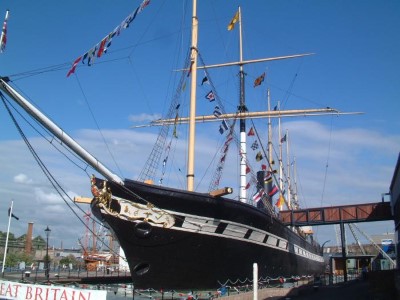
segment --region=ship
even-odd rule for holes
[[[78,239],[78,243],[82,249],[82,257],[87,271],[96,271],[107,268],[113,268],[118,264],[118,260],[114,254],[115,250],[114,251],[113,235],[107,234],[105,228],[101,225],[97,230],[95,220],[96,219],[91,218],[91,212],[86,212],[84,216],[86,230],[85,235],[82,239]],[[107,246],[105,243],[105,239],[109,236],[109,242]],[[90,230],[90,226],[89,221],[92,219],[92,230]],[[110,251],[104,251],[105,246]],[[91,241],[91,247],[89,246]]]
[[[244,140],[247,134],[246,120],[250,118],[268,118],[287,115],[338,114],[337,110],[330,108],[317,110],[297,111],[269,110],[265,112],[249,112],[244,101],[244,90],[240,91],[238,110],[230,114],[223,111],[207,118],[221,122],[226,139],[222,154],[226,151],[230,142],[235,141],[239,144],[240,166],[240,177],[239,198],[229,198],[233,191],[233,187],[219,187],[220,173],[223,168],[224,156],[219,160],[216,177],[209,191],[199,192],[194,190],[194,137],[196,124],[199,120],[193,109],[187,119],[174,115],[180,104],[176,100],[172,102],[169,112],[165,119],[155,121],[150,125],[171,126],[188,122],[189,126],[187,176],[187,189],[179,189],[165,186],[160,182],[156,183],[152,172],[148,166],[138,180],[122,179],[87,151],[14,88],[6,77],[0,77],[0,89],[16,102],[68,147],[98,172],[89,179],[93,198],[91,206],[93,214],[112,231],[124,251],[132,276],[134,288],[177,289],[193,289],[216,288],[234,283],[252,281],[253,265],[257,263],[259,278],[295,278],[322,274],[325,266],[321,247],[312,239],[312,232],[306,232],[297,227],[285,226],[279,219],[272,200],[275,194],[286,203],[289,199],[278,184],[273,185],[275,192],[270,191],[272,178],[277,182],[270,149],[265,157],[267,165],[259,170],[250,172]],[[196,11],[197,3],[193,0],[192,41],[188,58],[181,70],[182,78],[191,78],[191,107],[195,107],[197,79],[196,73],[200,70],[205,71],[215,67],[238,66],[240,86],[244,85],[245,72],[243,68],[247,64],[294,58],[309,54],[294,55],[246,61],[241,57],[238,62],[216,65],[198,66],[197,36],[198,22]],[[255,195],[249,195],[247,187],[250,174],[259,179],[251,182],[256,188]],[[241,26],[240,7],[229,25]],[[156,145],[152,153],[160,158],[160,150],[168,147]],[[151,156],[146,165],[154,165],[155,158]],[[233,133],[236,127],[240,128],[239,137]],[[160,129],[160,134],[167,132]],[[288,207],[295,209],[295,204]]]

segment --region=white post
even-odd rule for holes
[[[254,263],[253,266],[253,300],[257,300],[258,298],[258,267],[257,263]]]
[[[11,205],[9,213],[9,217],[7,233],[6,238],[5,248],[3,258],[2,271],[2,275],[4,275],[4,271],[6,259],[8,244],[9,235],[10,227],[12,212],[13,205],[13,201],[11,201]]]

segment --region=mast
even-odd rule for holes
[[[294,196],[293,194],[294,205],[293,209],[297,209],[299,208],[298,203],[298,197],[297,180],[297,169],[296,160],[296,156],[293,157],[293,162],[294,186]]]
[[[59,139],[76,154],[97,171],[110,181],[113,181],[122,185],[124,184],[122,179],[107,168],[99,161],[81,146],[72,138],[57,125],[52,121],[20,94],[7,83],[5,79],[0,77],[0,89],[9,95],[17,104],[46,128]]]
[[[270,170],[268,171],[273,172],[272,165],[273,165],[272,140],[272,129],[271,116],[268,116],[268,158],[270,169]],[[267,95],[268,107],[268,111],[272,110],[271,109],[270,100],[270,90],[271,89],[267,88]]]
[[[279,116],[278,121],[278,130],[279,148],[279,187],[281,192],[282,192],[284,188],[283,185],[283,170],[282,151],[282,146],[281,127],[281,119]],[[280,111],[280,101],[278,101],[278,111]],[[281,207],[280,205],[279,210],[282,210],[282,206]]]
[[[194,191],[194,155],[195,135],[195,131],[196,103],[196,92],[197,70],[197,56],[198,30],[197,7],[197,0],[193,0],[192,27],[192,35],[191,58],[191,63],[190,67],[191,77],[190,107],[189,120],[189,136],[188,153],[187,176],[187,191]]]
[[[246,123],[245,118],[240,118],[240,152],[241,156],[240,161],[240,187],[239,200],[242,202],[246,202],[247,198],[246,183],[247,185],[246,172],[247,153],[246,148]],[[242,62],[243,60],[242,35],[242,29],[241,10],[239,6],[238,10],[239,16],[239,49],[240,53],[239,64],[240,91],[240,98],[239,111],[242,113],[248,110],[247,109],[245,103],[245,93],[244,89],[245,83],[245,76]]]
[[[288,209],[291,209],[291,188],[290,171],[290,163],[289,146],[289,142],[288,129],[286,129],[286,146],[287,164],[287,201]]]

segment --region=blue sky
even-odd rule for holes
[[[238,60],[237,28],[229,33],[225,28],[240,4],[242,11],[244,38],[244,58],[248,59],[304,53],[316,53],[303,58],[245,66],[248,110],[258,111],[266,108],[266,88],[270,87],[272,106],[280,101],[283,109],[333,107],[344,112],[364,112],[359,115],[282,119],[282,130],[289,129],[291,153],[296,156],[301,207],[327,206],[380,201],[381,193],[388,192],[400,146],[399,124],[400,60],[400,3],[396,1],[219,1],[203,0],[198,3],[199,33],[199,51],[207,65]],[[75,75],[65,78],[70,64],[102,39],[139,5],[141,1],[63,1],[4,1],[0,3],[1,16],[10,9],[6,52],[0,54],[0,75],[11,77],[18,88],[56,122],[104,162],[123,177],[136,179],[152,146],[157,129],[129,129],[134,125],[165,113],[179,76],[174,70],[181,68],[189,42],[191,1],[153,1],[120,36],[114,38],[108,53],[97,59],[92,67],[80,64]],[[25,234],[28,220],[35,222],[34,234],[42,234],[47,224],[52,228],[53,243],[59,245],[62,239],[66,246],[76,246],[77,236],[83,235],[84,229],[51,187],[31,156],[3,107],[0,111],[1,132],[0,137],[0,211],[6,211],[10,200],[14,199],[15,212],[22,220],[13,224],[13,232]],[[26,133],[69,194],[89,196],[89,182],[87,175],[56,154],[25,125]],[[200,192],[207,183],[203,178],[209,165],[205,157],[216,155],[214,148],[221,144],[217,123],[197,126],[199,170],[196,177]],[[238,102],[237,68],[211,71],[212,80],[228,111],[234,111]],[[178,129],[180,137],[176,143],[177,154],[170,161],[173,174],[164,182],[184,187],[185,153],[185,126]],[[206,86],[198,89],[198,113],[209,114],[213,107],[203,97],[208,91]],[[372,234],[394,230],[392,222],[361,225]],[[335,240],[333,227],[317,228],[319,241]],[[253,89],[253,80],[264,72],[268,73],[262,86]],[[236,185],[233,172],[223,178],[226,185]],[[6,231],[7,218],[0,218],[0,230]],[[233,165],[238,158],[232,153],[229,162]],[[261,119],[258,124],[265,125]]]

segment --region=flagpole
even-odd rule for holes
[[[12,215],[13,201],[11,201],[11,204],[9,216],[8,226],[6,238],[5,248],[3,258],[2,271],[2,275],[4,278],[4,271],[6,259],[8,245],[8,241],[9,237],[10,227],[11,219]]]
[[[6,33],[7,27],[6,29],[7,25],[7,22],[9,14],[9,10],[7,10],[6,13],[2,29],[0,39],[0,52],[3,52],[3,39]]]

